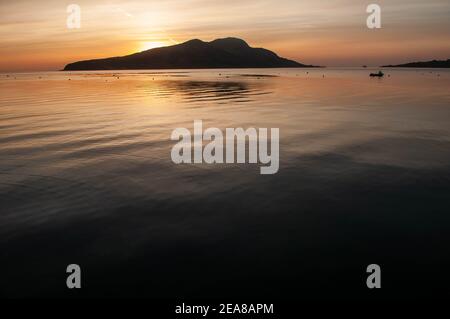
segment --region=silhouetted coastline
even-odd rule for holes
[[[450,68],[450,59],[446,59],[448,60],[435,60],[423,62],[413,62],[404,64],[394,65],[387,65],[381,67],[400,67],[421,68]]]
[[[225,38],[215,40],[210,42],[206,42],[196,39],[192,40],[176,45],[166,47],[156,48],[126,56],[91,60],[80,61],[66,65],[63,71],[86,70],[115,70],[138,69],[197,69],[220,68],[273,68],[302,67],[314,67],[316,66],[302,64],[295,61],[280,57],[275,53],[263,48],[251,48],[244,40],[236,38]]]

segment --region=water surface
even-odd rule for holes
[[[383,297],[416,297],[448,294],[450,219],[450,74],[449,70],[407,69],[385,69],[386,78],[374,79],[368,76],[372,69],[336,69],[265,69],[90,72],[63,72],[0,74],[0,266],[2,270],[0,293],[6,296],[143,296],[163,298],[210,297],[264,297],[274,298],[371,297],[365,285],[365,267],[372,263],[381,264],[383,271]],[[177,126],[192,129],[194,120],[202,120],[204,127],[253,127],[280,128],[280,171],[274,175],[259,175],[259,165],[174,165],[170,159],[171,133]],[[83,289],[73,293],[65,288],[65,267],[71,263],[81,264],[83,271]]]

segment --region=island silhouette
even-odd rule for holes
[[[315,66],[302,64],[295,61],[280,57],[275,53],[269,50],[262,48],[251,48],[244,40],[237,38],[230,37],[206,42],[198,39],[194,39],[183,43],[171,46],[156,48],[125,56],[81,61],[71,63],[65,66],[64,71],[87,70],[114,70],[137,69],[190,69],[213,68],[284,68],[288,67],[292,68],[311,67]]]
[[[421,62],[414,62],[396,65],[387,65],[381,67],[400,67],[421,68],[450,68],[450,59],[446,59],[448,60],[436,60]]]

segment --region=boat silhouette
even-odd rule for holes
[[[377,72],[379,73],[370,73],[370,77],[383,77],[384,75],[385,74],[381,71]]]

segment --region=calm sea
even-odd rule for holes
[[[374,262],[382,268],[382,289],[378,297],[418,297],[448,294],[450,261],[450,71],[435,69],[385,70],[385,78],[369,78],[369,73],[377,69],[261,69],[22,73],[0,75],[0,294],[8,297],[37,296],[141,296],[164,298],[222,297],[272,298],[373,297],[374,293],[366,288],[366,267]],[[280,171],[274,175],[260,175],[260,165],[239,164],[207,165],[174,165],[170,157],[172,131],[179,126],[192,129],[194,120],[202,120],[204,127],[280,128]],[[73,263],[82,267],[82,289],[75,292],[66,288],[66,266]]]

